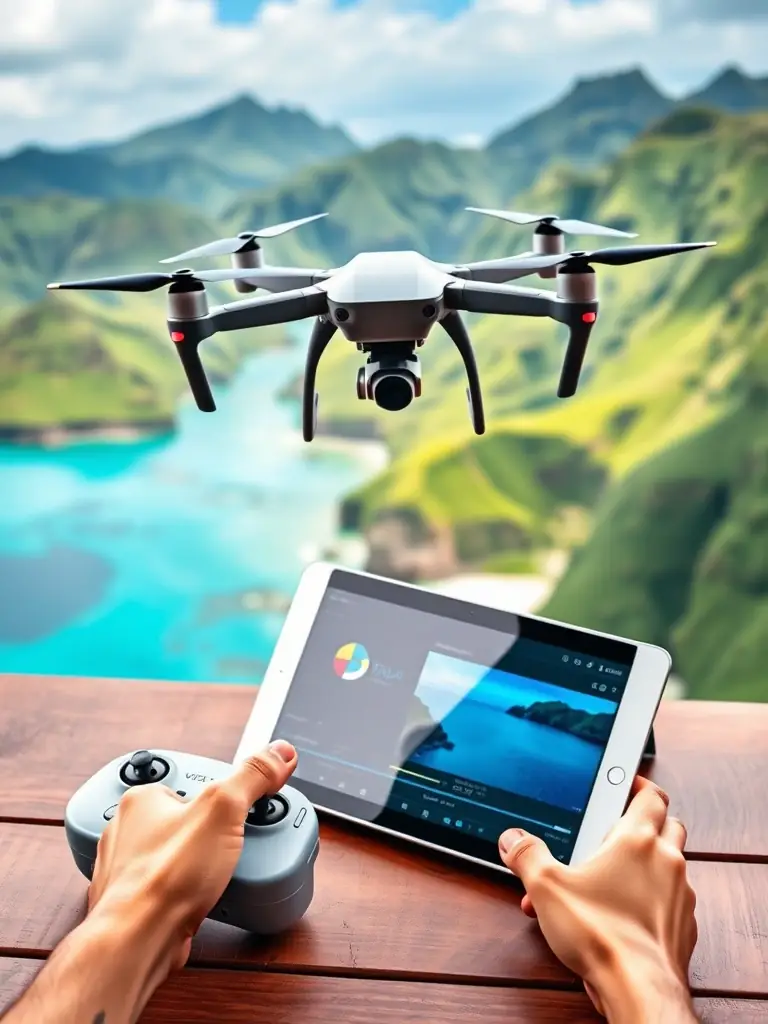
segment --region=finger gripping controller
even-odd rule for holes
[[[287,786],[277,794],[259,799],[246,816],[244,848],[227,889],[208,917],[260,935],[274,934],[287,930],[301,919],[312,901],[314,884],[314,864],[319,850],[319,832],[317,816],[309,800],[296,790]],[[233,766],[225,762],[180,752],[139,750],[117,758],[84,783],[71,798],[65,811],[65,833],[77,867],[90,881],[93,873],[99,838],[114,815],[121,798],[130,789],[158,782],[185,798],[193,798],[210,782],[224,779],[233,772]]]

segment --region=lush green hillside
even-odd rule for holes
[[[32,304],[0,326],[0,433],[5,435],[53,427],[71,428],[171,423],[176,402],[186,391],[186,382],[174,348],[166,334],[162,297],[133,295],[125,303],[98,301],[81,293],[60,293]],[[212,382],[227,380],[247,353],[265,345],[282,343],[285,337],[281,328],[219,335],[205,343],[205,365]]]
[[[214,237],[221,229],[210,220],[191,210],[156,201],[126,200],[115,202],[59,196],[33,199],[0,198],[0,299],[5,304],[16,304],[40,299],[48,282],[85,276],[155,269],[159,259],[199,243],[200,238]]]
[[[768,700],[765,658],[768,629],[768,363],[768,317],[763,310],[754,326],[762,346],[763,365],[759,369],[755,358],[745,369],[727,412],[718,420],[646,462],[608,494],[599,509],[594,531],[587,544],[578,551],[545,612],[549,615],[661,644],[672,650],[676,668],[687,684],[689,696],[707,699]]]
[[[425,372],[425,398],[405,413],[382,420],[400,454],[386,475],[350,499],[358,520],[369,525],[396,512],[421,523],[421,533],[452,531],[458,550],[458,533],[483,533],[490,518],[515,522],[523,533],[508,542],[509,554],[567,541],[573,518],[563,514],[591,506],[600,494],[600,477],[618,480],[646,458],[726,416],[742,401],[735,383],[766,336],[758,318],[768,262],[764,241],[768,207],[760,180],[768,153],[768,116],[733,117],[702,112],[694,116],[675,112],[627,151],[593,187],[586,212],[603,222],[633,222],[643,241],[712,236],[721,244],[713,251],[601,274],[604,304],[580,394],[569,402],[554,400],[554,384],[562,353],[561,329],[553,324],[485,319],[474,332],[489,408],[490,432],[479,440],[470,436],[459,363],[437,332],[438,348]],[[546,466],[533,439],[559,446],[561,463],[583,480],[563,491],[560,474],[542,490],[539,477]],[[330,395],[321,392],[327,413]]]
[[[467,205],[493,205],[503,200],[503,191],[496,182],[494,167],[483,151],[457,150],[440,143],[402,139],[310,169],[275,191],[244,198],[225,213],[230,227],[237,231],[265,224],[275,223],[325,211],[330,216],[270,244],[270,255],[279,260],[320,262],[321,266],[340,265],[360,251],[376,249],[416,249],[437,260],[459,260],[464,242],[476,227],[477,217],[464,211]]]

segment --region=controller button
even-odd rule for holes
[[[114,804],[105,810],[103,816],[105,820],[110,821],[114,816],[117,810],[118,805]]]
[[[170,772],[170,767],[166,761],[145,750],[139,750],[132,755],[129,760],[120,770],[120,778],[127,786],[139,785],[158,782],[165,778]]]
[[[297,828],[301,825],[306,815],[306,808],[302,807],[299,811],[297,816],[294,822],[294,827]]]
[[[287,802],[282,796],[266,796],[258,800],[252,807],[247,816],[246,821],[248,825],[264,826],[277,824],[287,816],[289,809]]]

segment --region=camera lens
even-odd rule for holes
[[[414,387],[410,376],[399,373],[391,373],[380,377],[373,382],[373,400],[381,408],[388,411],[398,411],[404,409],[412,402],[415,395]]]

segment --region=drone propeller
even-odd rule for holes
[[[119,292],[150,292],[167,285],[191,283],[210,283],[223,281],[252,279],[254,275],[254,270],[230,269],[219,269],[194,273],[190,270],[184,269],[171,273],[154,272],[77,281],[51,283],[46,286],[50,290],[60,290],[69,289],[114,291]]]
[[[589,252],[571,252],[560,264],[572,272],[579,270],[580,265],[587,267],[594,263],[611,266],[624,266],[681,253],[716,246],[716,242],[698,242],[694,243],[676,243],[653,245],[641,245],[600,249]]]
[[[235,237],[220,239],[206,244],[172,257],[158,261],[162,263],[174,263],[183,260],[209,256],[229,255],[250,250],[257,249],[259,239],[273,238],[311,222],[326,217],[328,213],[322,213],[272,226],[262,228],[256,231],[245,231]]]
[[[557,215],[547,214],[543,215],[501,210],[467,207],[468,211],[487,215],[519,225],[531,225],[536,224],[553,229],[553,233],[564,233],[582,235],[631,238],[637,237],[636,233],[631,233],[576,219],[561,219]]]

